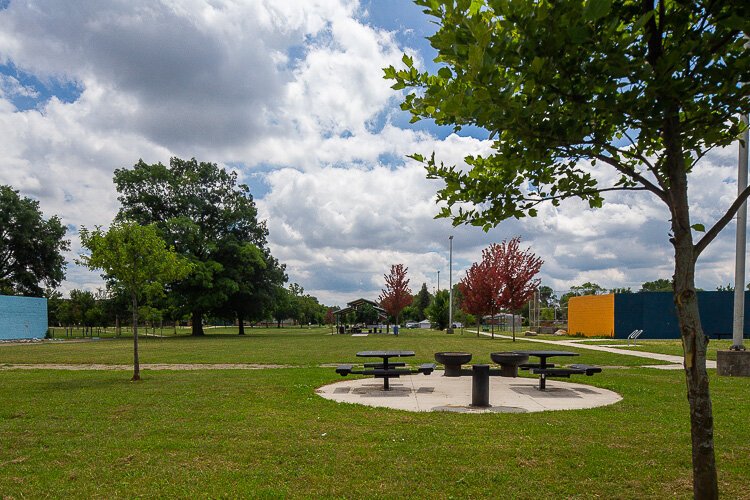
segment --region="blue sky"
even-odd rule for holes
[[[409,116],[398,108],[403,96],[382,79],[382,67],[400,64],[403,52],[413,56],[420,67],[435,70],[435,53],[425,38],[436,29],[420,8],[405,0],[213,1],[40,1],[33,3],[0,1],[0,181],[38,200],[46,215],[59,215],[70,229],[72,243],[65,289],[102,287],[100,276],[72,264],[80,249],[75,227],[107,226],[118,209],[112,178],[113,169],[131,166],[139,160],[168,162],[170,155],[211,161],[236,171],[251,188],[261,215],[269,222],[271,251],[287,266],[289,277],[326,303],[340,305],[356,297],[376,298],[391,263],[407,264],[414,292],[424,283],[434,290],[439,269],[444,287],[448,276],[448,236],[454,234],[454,282],[488,244],[519,235],[544,261],[541,279],[558,291],[589,280],[607,287],[638,287],[644,281],[668,277],[672,274],[666,210],[644,195],[612,194],[599,212],[575,201],[541,209],[539,218],[507,222],[486,233],[472,227],[453,228],[447,220],[436,220],[435,193],[441,184],[426,179],[423,168],[405,155],[435,151],[439,160],[460,165],[466,155],[488,153],[487,131],[468,128],[455,135],[450,127],[438,127],[427,121],[409,125]],[[735,188],[736,149],[713,151],[696,172],[691,196],[695,220],[710,224],[731,201]],[[698,285],[709,290],[732,281],[733,227],[729,227],[699,262]],[[596,170],[603,181],[614,174]]]

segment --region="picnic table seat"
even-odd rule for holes
[[[366,368],[384,368],[384,363],[382,362],[369,362],[362,365]],[[390,367],[402,367],[406,366],[406,362],[389,362],[388,365]]]
[[[336,369],[336,373],[342,375],[340,376],[345,376],[350,374],[352,372],[353,366],[350,364],[346,364],[344,365],[339,365]]]
[[[570,369],[583,370],[587,376],[591,376],[595,373],[601,373],[603,368],[590,365],[582,364],[574,364],[570,365]]]
[[[428,375],[432,373],[436,367],[436,363],[425,363],[421,365],[415,370],[405,367],[406,363],[401,362],[397,363],[389,363],[389,368],[385,369],[382,363],[365,363],[363,370],[355,370],[351,364],[339,365],[336,369],[336,373],[342,376],[351,374],[372,375],[377,378],[388,377],[398,377],[401,375],[407,375],[417,373]]]
[[[524,363],[520,365],[519,364],[519,369],[524,370],[528,370],[537,368],[541,368],[541,364],[539,363]],[[546,367],[549,368],[555,367],[555,363],[546,363]]]
[[[417,370],[418,373],[421,373],[427,375],[431,374],[435,369],[437,364],[433,363],[423,363],[425,364],[421,364]]]

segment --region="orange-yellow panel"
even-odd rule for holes
[[[573,335],[580,334],[588,337],[593,336],[603,336],[614,337],[614,294],[608,294],[606,295],[591,295],[575,297],[570,298],[568,304],[568,334]]]

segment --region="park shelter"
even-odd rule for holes
[[[0,339],[20,339],[41,338],[45,337],[48,329],[47,299],[43,298],[0,295]]]
[[[430,329],[432,325],[431,324],[430,320],[426,319],[424,319],[418,323],[419,328],[422,329]]]
[[[373,307],[378,314],[379,321],[387,319],[387,313],[378,303],[364,298],[360,298],[348,303],[346,307],[333,312],[336,319],[336,326],[346,322],[346,315],[350,313],[359,311],[360,308],[367,304]]]
[[[570,298],[568,305],[568,332],[573,335],[578,334],[586,336],[603,336],[624,339],[634,330],[644,330],[639,338],[664,339],[673,339],[680,338],[679,326],[672,292],[643,292],[635,293],[578,296]],[[733,317],[734,291],[698,291],[697,295],[701,320],[704,331],[709,336],[731,337]],[[745,318],[749,318],[750,292],[745,292]],[[744,336],[750,335],[750,321],[745,320]]]

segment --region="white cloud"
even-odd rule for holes
[[[81,94],[71,103],[54,97],[33,110],[17,111],[11,102],[12,97],[41,97],[36,89],[10,76],[0,76],[0,181],[38,199],[47,216],[57,214],[71,227],[108,225],[118,208],[112,177],[113,169],[132,166],[138,159],[166,162],[171,155],[233,165],[246,180],[262,181],[268,190],[257,197],[260,213],[269,221],[272,252],[287,265],[290,277],[326,303],[342,303],[359,295],[376,298],[391,263],[407,264],[414,292],[425,282],[432,291],[441,270],[441,287],[447,286],[448,235],[454,234],[454,282],[488,244],[518,235],[545,261],[541,278],[557,290],[591,280],[606,287],[629,286],[635,289],[644,281],[671,276],[672,250],[668,240],[668,211],[646,193],[612,193],[599,211],[573,200],[542,208],[537,218],[505,222],[487,234],[474,227],[453,228],[447,220],[433,220],[438,181],[427,181],[422,167],[404,156],[435,151],[437,160],[460,165],[465,154],[487,154],[489,142],[451,135],[441,140],[427,133],[397,126],[399,96],[382,77],[382,67],[399,64],[404,50],[423,66],[423,57],[411,47],[399,46],[394,34],[371,24],[358,2],[342,0],[290,1],[57,1],[12,2],[0,14],[0,59],[44,81],[74,81]],[[713,151],[690,176],[693,221],[712,225],[735,195],[736,148]],[[732,281],[733,226],[728,227],[699,260],[698,285],[708,289]],[[96,275],[71,265],[65,287],[96,287]],[[614,173],[596,168],[597,179],[612,180]],[[78,253],[75,235],[70,260]]]

